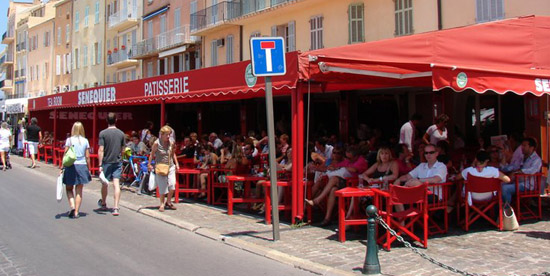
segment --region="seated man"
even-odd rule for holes
[[[522,142],[521,147],[524,158],[519,166],[513,163],[509,165],[502,168],[503,172],[510,172],[510,177],[514,183],[515,179],[514,175],[517,173],[526,174],[534,174],[540,172],[542,165],[542,161],[536,152],[537,143],[535,139],[531,137],[523,138]],[[512,196],[516,193],[515,183],[510,184],[504,184],[502,187],[502,191],[504,203],[511,203]],[[519,186],[520,191],[524,191],[526,187],[530,190],[534,189],[534,183],[525,183],[522,181],[520,181]],[[544,187],[541,187],[541,193],[544,189]],[[544,184],[541,180],[541,185],[545,185]]]
[[[320,195],[319,195],[312,200],[305,199],[306,203],[312,206],[319,204],[323,200],[328,197],[327,204],[327,208],[324,220],[321,222],[320,226],[325,226],[330,224],[331,217],[334,205],[335,205],[335,196],[334,192],[338,189],[344,188],[347,180],[344,178],[357,176],[365,171],[368,167],[367,161],[360,155],[359,156],[358,148],[354,146],[349,146],[346,151],[346,157],[348,158],[348,162],[342,163],[340,168],[336,168],[335,170],[326,172],[328,177],[329,177],[328,182],[324,188]]]
[[[131,137],[131,142],[127,144],[127,148],[128,146],[131,150],[131,154],[137,156],[143,156],[147,154],[148,150],[146,145],[141,140],[140,142],[140,137],[136,134]]]
[[[438,153],[435,146],[431,144],[425,145],[424,154],[427,162],[421,163],[415,168],[407,174],[400,177],[395,181],[395,184],[400,184],[401,182],[405,182],[404,186],[412,187],[420,185],[424,183],[442,183],[446,182],[447,176],[447,169],[446,165],[438,161],[437,160]],[[442,195],[442,192],[438,190],[434,191],[434,193],[441,199]]]
[[[314,182],[319,182],[320,178],[324,176],[327,166],[331,164],[333,148],[333,146],[327,144],[327,138],[321,137],[315,140],[314,155],[312,152],[312,158],[313,162],[310,163],[307,168],[308,173],[314,173]]]

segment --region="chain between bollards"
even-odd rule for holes
[[[362,272],[364,274],[380,274],[381,270],[379,261],[378,256],[378,246],[376,242],[376,218],[378,215],[378,210],[374,205],[370,205],[366,208],[366,212],[368,216],[367,222],[367,248],[366,255]]]

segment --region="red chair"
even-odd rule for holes
[[[90,160],[89,169],[92,175],[99,175],[99,163],[98,154],[89,154]],[[62,156],[61,157],[62,159]],[[62,164],[61,165],[62,167]]]
[[[236,172],[232,169],[228,169],[223,167],[224,166],[220,166],[215,168],[211,168],[209,176],[210,178],[210,199],[209,204],[218,205],[223,204],[227,204],[227,195],[226,195],[228,187],[228,181],[224,178],[228,175],[232,175]],[[223,191],[216,198],[216,189]]]
[[[431,183],[427,184],[428,188],[428,203],[429,225],[428,227],[429,235],[448,233],[448,218],[447,205],[449,198],[450,192],[450,188],[455,184],[448,182],[444,183]],[[443,214],[443,223],[442,225],[435,221],[433,215],[435,212],[439,212]]]
[[[465,216],[464,225],[465,231],[469,230],[470,225],[478,219],[483,218],[499,229],[500,231],[503,229],[502,216],[503,212],[502,193],[502,188],[500,179],[496,178],[487,178],[477,177],[469,174],[465,183],[465,194],[463,203],[465,207]],[[469,193],[488,193],[490,192],[497,193],[487,200],[479,201],[472,196],[472,204],[470,205],[468,201]],[[494,213],[494,207],[498,205],[498,220],[490,217],[487,213],[491,212]]]
[[[291,181],[283,180],[279,181],[278,179],[277,184],[278,187],[284,187],[284,196],[283,194],[284,201],[278,204],[279,211],[289,211],[292,209],[291,196]],[[265,224],[271,224],[271,214],[272,210],[271,201],[272,200],[271,195],[271,181],[266,181],[263,183],[265,194]],[[274,199],[277,200],[279,199]]]
[[[529,219],[535,219],[540,220],[542,217],[541,198],[540,195],[541,193],[542,173],[537,173],[535,174],[515,174],[516,182],[515,180],[516,190],[516,199],[515,210],[517,217],[518,221]],[[530,204],[533,200],[537,203],[535,207],[531,206]],[[520,184],[524,185],[523,191],[520,190]]]
[[[49,159],[50,160],[54,163],[54,148],[53,144],[45,144],[47,145],[43,145],[44,155],[44,161],[47,165]]]
[[[379,213],[386,223],[400,235],[405,234],[414,240],[420,242],[427,249],[428,231],[427,186],[424,184],[416,187],[406,187],[390,185],[389,192],[382,191],[377,189],[373,189],[377,196],[385,199],[385,209],[380,207]],[[383,248],[390,251],[392,242],[396,240],[396,237],[392,236],[388,230],[386,233],[379,238],[378,242],[383,244]],[[414,226],[419,223],[422,228],[422,235],[421,237],[414,233]],[[393,211],[395,205],[409,205],[408,208],[402,211]],[[379,199],[377,202],[380,203]]]

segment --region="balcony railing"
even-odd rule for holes
[[[22,51],[27,49],[26,46],[26,42],[21,42],[16,45],[16,50],[18,51]]]
[[[195,32],[220,23],[266,9],[288,2],[292,1],[294,0],[242,0],[240,1],[222,2],[191,14],[190,18],[191,22],[191,31]]]
[[[130,20],[138,20],[137,7],[133,7],[127,9],[123,9],[109,16],[109,27],[111,28],[123,22]]]
[[[109,54],[108,53],[107,60],[108,65],[110,65],[130,59],[129,58],[127,50],[119,50],[119,51]]]
[[[130,53],[129,52],[130,57],[135,57],[144,56],[180,45],[185,44],[192,44],[196,42],[196,37],[190,35],[190,25],[185,25],[173,29],[167,32],[162,33],[152,38],[146,39],[137,43],[137,44],[133,46]]]

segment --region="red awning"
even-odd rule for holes
[[[450,88],[456,91],[471,89],[479,93],[490,90],[499,93],[513,92],[521,95],[527,93],[538,95],[550,92],[550,35],[550,17],[529,16],[439,31],[425,33],[397,38],[312,51],[300,54],[300,79],[325,83],[326,90],[365,89],[388,87],[431,87],[435,90]]]
[[[69,108],[91,106],[118,105],[137,105],[151,103],[159,103],[164,100],[168,103],[208,102],[234,100],[261,97],[265,95],[265,83],[263,77],[257,78],[251,77],[251,70],[247,73],[250,61],[236,63],[149,78],[87,89],[56,94],[37,98],[29,99],[29,110],[32,111],[62,108]],[[297,51],[286,54],[287,74],[283,76],[272,77],[273,95],[289,95],[296,88],[297,78]]]

